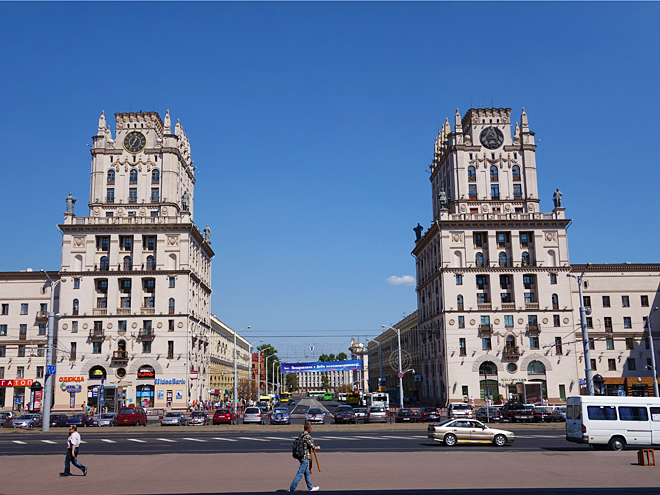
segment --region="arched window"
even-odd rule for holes
[[[514,336],[510,335],[506,337],[505,341],[505,345],[506,349],[508,349],[512,350],[516,348],[516,341]]]
[[[73,315],[78,315],[79,313],[79,301],[78,299],[74,299],[73,302],[72,311]]]
[[[520,181],[520,170],[519,166],[516,165],[512,167],[512,177],[514,181]]]
[[[530,256],[528,252],[526,251],[522,253],[521,258],[522,265],[530,265]]]
[[[478,252],[475,255],[475,262],[477,266],[479,266],[483,267],[484,265],[484,257],[482,253]]]
[[[458,310],[461,311],[463,310],[464,304],[463,296],[459,294],[457,297],[457,300]]]
[[[506,266],[507,264],[507,256],[505,252],[500,252],[499,255],[499,265],[502,266]]]
[[[160,173],[158,169],[154,169],[152,172],[152,183],[159,183],[160,177]]]
[[[469,166],[468,169],[468,181],[472,182],[476,181],[476,170],[474,166]]]
[[[560,309],[559,308],[558,295],[556,294],[552,294],[552,305],[554,310]]]
[[[136,169],[131,169],[129,177],[129,180],[131,184],[136,184],[138,180],[138,173]]]
[[[494,182],[497,182],[498,180],[498,170],[496,166],[491,166],[490,169],[490,180]]]
[[[147,257],[147,269],[155,269],[155,257],[151,255]]]
[[[126,351],[126,341],[124,340],[119,340],[118,343],[118,350],[121,351]]]
[[[482,375],[489,375],[493,376],[497,375],[497,367],[494,363],[489,361],[485,361],[480,365],[479,370],[479,374]]]
[[[169,314],[175,314],[175,299],[170,297],[168,307]]]
[[[107,174],[107,183],[110,184],[114,184],[115,182],[115,172],[114,170],[110,170]]]
[[[100,260],[100,270],[105,271],[109,270],[109,259],[107,256],[103,256]]]
[[[130,256],[125,256],[123,259],[123,269],[126,270],[132,270],[132,257]]]
[[[536,361],[531,361],[528,366],[527,371],[530,374],[540,375],[541,374],[545,374],[546,372],[545,366],[539,361],[534,360]]]

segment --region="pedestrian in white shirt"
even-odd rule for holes
[[[80,434],[77,431],[77,426],[73,425],[69,427],[69,436],[67,440],[67,449],[65,461],[65,471],[59,475],[62,477],[67,477],[71,476],[70,469],[70,465],[71,463],[82,471],[85,477],[87,473],[87,468],[78,462],[77,458],[79,451],[79,446],[81,442]]]

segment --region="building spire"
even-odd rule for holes
[[[106,120],[104,115],[104,111],[102,110],[101,116],[99,117],[98,130],[97,135],[103,135],[105,134],[106,124]]]
[[[458,108],[456,109],[455,118],[455,132],[460,134],[463,132],[461,118],[460,113]]]
[[[171,134],[171,120],[169,112],[169,108],[166,113],[164,125],[164,133],[167,134]]]

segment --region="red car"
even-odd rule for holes
[[[232,424],[232,416],[230,411],[225,409],[219,409],[214,412],[213,418],[213,425],[222,424]]]
[[[139,425],[147,426],[147,417],[146,413],[144,409],[140,407],[125,407],[120,409],[116,418],[116,422],[117,426],[128,425],[140,426]]]

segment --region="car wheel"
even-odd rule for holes
[[[626,445],[626,441],[619,437],[615,437],[610,440],[609,444],[609,449],[613,451],[620,451],[624,449]]]
[[[505,436],[500,434],[499,434],[494,437],[493,442],[496,446],[501,447],[505,446],[507,441]]]
[[[444,438],[444,443],[445,445],[450,447],[456,445],[457,441],[457,439],[455,435],[451,434],[447,434]]]

